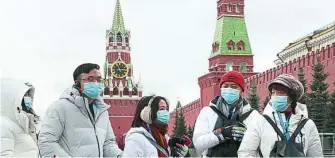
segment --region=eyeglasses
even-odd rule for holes
[[[97,78],[93,77],[89,77],[86,79],[82,78],[81,80],[85,81],[85,80],[89,82],[95,82],[95,81],[99,83],[103,83],[106,81],[100,77]]]

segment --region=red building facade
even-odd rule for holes
[[[123,149],[124,145],[124,141],[125,133],[131,128],[131,124],[134,117],[136,106],[138,102],[142,96],[143,88],[142,83],[140,78],[138,82],[135,82],[133,74],[133,66],[131,62],[130,45],[130,32],[124,28],[124,23],[121,8],[119,0],[117,0],[116,3],[112,27],[106,31],[106,49],[105,76],[106,81],[103,96],[105,102],[111,106],[108,110],[110,119],[114,132],[115,136],[120,148]]]
[[[335,23],[326,26],[290,44],[278,55],[284,62],[276,61],[277,66],[260,73],[253,72],[253,57],[247,34],[247,30],[244,21],[244,0],[219,0],[217,3],[217,9],[218,13],[217,20],[217,25],[212,46],[212,51],[209,60],[209,72],[198,78],[198,82],[201,94],[200,98],[176,110],[184,114],[187,126],[194,126],[196,119],[203,106],[207,106],[211,99],[220,94],[220,87],[218,86],[221,77],[225,72],[233,70],[241,72],[245,76],[246,89],[242,96],[246,97],[250,89],[252,83],[256,83],[257,89],[257,93],[260,98],[260,106],[269,94],[267,87],[270,82],[277,76],[284,73],[293,75],[298,78],[298,70],[300,66],[304,68],[305,78],[307,81],[307,85],[311,84],[313,77],[313,72],[312,67],[316,62],[317,55],[321,56],[321,62],[325,67],[325,72],[329,75],[326,81],[329,85],[328,92],[334,91],[335,71]],[[175,110],[171,114],[169,134],[172,134],[174,124]]]

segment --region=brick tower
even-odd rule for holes
[[[253,72],[253,56],[245,22],[244,13],[244,0],[217,0],[217,21],[216,28],[212,45],[212,49],[210,54],[209,61],[208,73],[198,78],[198,83],[201,89],[201,105],[203,106],[208,105],[209,101],[215,96],[220,95],[220,89],[219,84],[221,76],[225,73],[232,70],[241,72],[245,78],[249,77],[256,73]]]
[[[104,93],[103,97],[105,102],[111,106],[108,111],[109,111],[110,119],[116,138],[120,148],[123,148],[124,144],[123,140],[126,132],[130,129],[133,118],[135,112],[136,106],[142,95],[143,86],[140,77],[138,81],[139,82],[135,82],[133,74],[133,66],[131,62],[130,47],[130,32],[125,28],[122,14],[121,7],[119,0],[116,1],[112,27],[106,31],[106,59],[104,71],[106,81],[105,86]]]

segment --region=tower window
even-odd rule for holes
[[[212,53],[213,53],[217,52],[219,48],[219,44],[216,42],[212,44]]]
[[[127,37],[125,37],[125,41],[128,45],[129,42],[129,38]]]
[[[113,90],[113,95],[118,95],[119,93],[119,91],[117,87],[114,87]]]
[[[237,4],[236,7],[236,12],[239,13],[240,11],[240,4]]]
[[[232,11],[232,7],[230,2],[227,7],[227,11],[230,12]]]
[[[117,36],[117,42],[122,42],[122,38],[121,33],[118,33]]]
[[[228,71],[232,71],[233,69],[233,65],[232,61],[228,61],[226,64],[226,69],[227,73]]]
[[[244,73],[247,72],[247,63],[245,62],[241,62],[240,67],[240,72]]]
[[[234,50],[234,47],[235,43],[231,40],[230,40],[227,45],[228,45],[228,50]]]
[[[241,40],[242,41],[238,42],[237,46],[238,48],[238,50],[245,50],[245,43]]]
[[[109,36],[109,42],[114,42],[114,39],[112,35],[110,38]]]

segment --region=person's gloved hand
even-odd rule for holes
[[[171,150],[171,156],[174,157],[185,157],[186,154],[187,156],[188,151],[188,147],[191,143],[190,137],[189,139],[187,136],[183,136],[179,138],[170,138],[168,142],[168,144]]]
[[[232,139],[236,141],[242,141],[242,139],[246,130],[246,127],[242,124],[239,124],[235,125],[231,125],[216,129],[215,131],[214,129],[214,133],[219,139],[220,143],[228,139]]]
[[[185,157],[185,156],[188,152],[189,148],[188,150],[188,145],[187,147],[184,143],[184,145],[177,143],[175,147],[174,145],[174,150],[176,158],[177,157]]]

